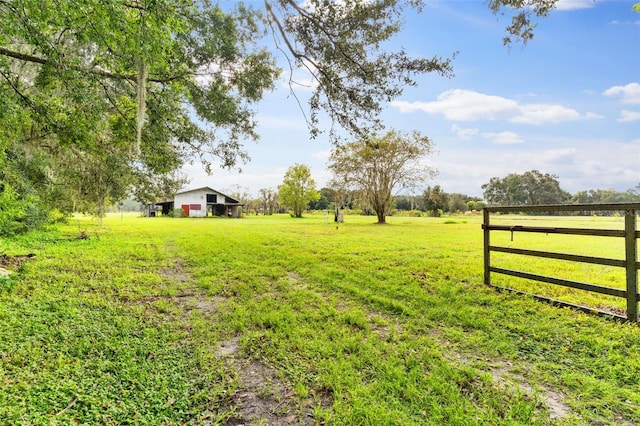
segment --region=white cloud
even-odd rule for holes
[[[510,121],[517,123],[537,124],[550,123],[556,123],[568,121],[575,121],[581,119],[581,115],[576,110],[564,107],[560,105],[534,104],[527,105],[524,105],[519,108],[520,114],[512,118]]]
[[[525,104],[518,107],[519,114],[513,116],[510,120],[511,122],[538,125],[549,123],[557,123],[574,121],[597,119],[603,118],[604,116],[589,112],[582,114],[575,110],[561,105],[547,104]]]
[[[574,162],[576,155],[578,151],[573,148],[564,148],[558,149],[548,150],[544,151],[539,154],[539,161],[549,164],[561,164],[566,165]]]
[[[495,120],[503,118],[515,123],[536,124],[534,125],[601,118],[603,117],[592,113],[582,114],[575,110],[561,105],[545,104],[522,104],[515,100],[493,95],[489,95],[473,91],[458,89],[453,89],[441,93],[434,102],[420,102],[394,101],[391,105],[406,113],[420,111],[430,114],[442,114],[447,119],[453,121]]]
[[[572,139],[559,138],[548,140],[554,147],[544,149],[534,143],[514,147],[497,145],[480,146],[451,149],[443,149],[434,160],[434,164],[440,171],[437,181],[447,192],[458,192],[482,196],[481,185],[488,182],[491,177],[503,177],[511,173],[522,173],[533,169],[559,176],[560,186],[571,193],[583,190],[599,188],[614,188],[621,191],[634,187],[640,180],[640,171],[638,167],[640,160],[640,137],[625,143],[614,140],[580,138]]]
[[[464,139],[468,139],[473,136],[479,133],[479,129],[469,128],[462,128],[454,124],[451,129],[451,131],[455,133],[459,138]]]
[[[282,80],[281,87],[288,90],[292,90],[296,92],[310,92],[314,91],[317,87],[319,83],[311,74],[311,73],[305,70],[297,70],[291,74],[287,74]]]
[[[571,10],[591,8],[595,6],[595,0],[558,0],[555,6],[556,10]]]
[[[473,91],[458,89],[452,89],[444,92],[440,94],[435,102],[417,102],[395,101],[391,104],[396,107],[402,112],[407,112],[422,111],[429,114],[440,113],[444,115],[446,119],[454,121],[472,121],[482,119],[489,119],[493,120],[501,116],[516,110],[517,106],[516,101],[498,96],[488,95]]]
[[[640,104],[640,83],[634,82],[628,84],[624,86],[614,86],[604,91],[603,94],[605,96],[616,97],[620,97],[620,101],[625,104]]]
[[[454,124],[451,129],[460,139],[469,139],[473,136],[480,134],[485,139],[494,144],[501,145],[512,145],[525,143],[525,141],[519,134],[510,131],[496,132],[484,132],[480,133],[480,130],[475,128],[462,128],[455,124]]]
[[[621,110],[620,117],[616,120],[619,122],[625,122],[640,121],[640,111]]]
[[[504,145],[522,144],[525,141],[516,133],[507,131],[495,133],[489,132],[482,133],[483,137],[488,140],[495,144]]]
[[[301,65],[295,65],[291,63],[292,68],[285,66],[280,79],[281,87],[289,91],[293,90],[297,92],[311,92],[315,90],[319,84],[314,75],[317,71],[313,63],[303,58]],[[287,63],[286,55],[282,54],[283,63]]]
[[[318,190],[329,185],[329,183],[333,177],[331,172],[325,168],[315,167],[311,167],[311,175],[315,182],[315,186]]]

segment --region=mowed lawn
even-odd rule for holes
[[[106,218],[101,229],[92,218],[76,218],[58,230],[0,242],[0,254],[35,254],[12,279],[0,281],[0,425],[137,424],[355,425],[640,424],[640,327],[552,306],[522,296],[497,292],[483,285],[481,217],[427,218],[390,217],[388,226],[374,225],[374,217],[346,216],[346,223],[336,226],[330,215],[318,214],[296,219],[283,215],[231,219],[145,218],[117,214]],[[613,239],[585,240],[575,237],[514,235],[513,243],[508,233],[494,240],[506,245],[522,242],[526,247],[621,258],[623,246]],[[498,264],[623,288],[624,271],[521,258],[494,258]],[[552,289],[496,276],[496,284],[548,292],[552,296],[595,306],[624,309],[622,301],[604,300],[575,291]],[[618,218],[550,218],[555,224],[588,221],[589,227],[622,227]],[[90,239],[76,239],[85,230]]]

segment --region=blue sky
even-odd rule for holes
[[[493,16],[483,0],[430,0],[421,14],[407,15],[404,31],[393,40],[393,45],[402,46],[412,55],[449,57],[454,52],[459,52],[453,63],[455,76],[448,79],[435,74],[418,77],[418,87],[407,88],[402,96],[387,106],[383,114],[386,127],[406,131],[418,130],[434,142],[436,151],[426,162],[438,170],[438,176],[423,186],[440,184],[445,191],[482,196],[481,185],[493,177],[535,169],[558,176],[562,188],[570,192],[597,188],[624,191],[640,184],[640,14],[631,10],[634,0],[562,0],[550,16],[539,20],[534,39],[526,46],[503,47],[502,40],[509,19]],[[331,177],[325,167],[331,148],[327,135],[311,140],[302,114],[286,83],[285,76],[257,107],[259,143],[248,141],[245,146],[252,159],[240,172],[215,169],[213,176],[206,176],[198,164],[183,169],[191,180],[187,187],[210,186],[223,191],[237,185],[256,197],[260,188],[277,188],[288,168],[296,163],[309,165],[318,188],[326,185]],[[300,87],[295,91],[302,100],[308,95],[308,88]],[[328,129],[331,123],[324,121],[323,125]]]

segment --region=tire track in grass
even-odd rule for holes
[[[411,276],[411,271],[404,275],[408,280],[425,281],[424,285],[432,288],[432,292],[428,294],[407,283],[393,280],[385,283],[385,279],[393,278],[380,273],[377,268],[369,268],[368,258],[357,263],[349,257],[349,261],[335,262],[330,254],[324,255],[325,251],[313,252],[315,259],[307,259],[302,256],[297,257],[297,250],[303,250],[307,244],[287,248],[285,243],[280,241],[274,245],[272,240],[266,247],[274,246],[273,250],[265,250],[265,244],[261,245],[259,250],[254,250],[251,246],[245,247],[245,256],[247,260],[236,265],[240,270],[268,281],[269,285],[257,285],[245,286],[241,292],[229,292],[239,306],[250,300],[252,306],[241,311],[246,314],[255,306],[270,309],[276,313],[264,319],[258,318],[247,320],[237,317],[238,324],[248,325],[262,341],[251,342],[266,358],[275,360],[270,363],[278,366],[278,371],[285,372],[288,367],[295,371],[301,361],[308,361],[298,356],[294,359],[278,358],[277,349],[295,347],[285,340],[291,331],[286,322],[304,320],[304,317],[284,309],[280,305],[293,301],[292,296],[301,299],[304,295],[298,296],[286,294],[287,290],[283,288],[283,298],[277,293],[280,289],[271,289],[272,280],[280,280],[275,275],[280,273],[281,266],[285,271],[293,266],[300,271],[289,273],[289,281],[299,281],[294,285],[303,291],[305,284],[313,294],[308,294],[312,299],[322,293],[325,300],[333,301],[340,298],[341,304],[334,304],[334,308],[340,310],[348,307],[347,301],[351,300],[356,308],[372,311],[378,310],[393,318],[398,318],[406,330],[407,326],[411,331],[401,338],[421,340],[420,331],[442,326],[451,344],[440,349],[445,353],[449,351],[473,354],[475,350],[484,353],[481,357],[491,356],[500,359],[519,360],[514,368],[509,367],[510,373],[518,374],[518,369],[528,372],[522,382],[539,383],[538,373],[551,374],[555,371],[532,356],[521,360],[518,353],[524,349],[518,332],[512,332],[509,327],[501,326],[497,330],[503,337],[504,342],[491,336],[495,321],[501,319],[500,315],[495,315],[496,296],[488,294],[483,296],[486,300],[474,302],[475,311],[470,316],[455,311],[468,300],[459,286],[447,275],[451,272],[439,266],[449,261],[439,260],[422,265],[416,271],[433,270],[433,276]],[[485,376],[480,385],[486,387],[488,381],[492,388],[500,388],[499,382],[486,372],[490,369],[479,360],[470,361],[470,366],[454,360],[446,360],[437,365],[449,369],[459,376],[468,373],[471,377],[471,385],[479,376]],[[578,400],[580,393],[560,379],[556,380],[548,377],[549,382],[559,384],[561,389],[566,389],[569,398],[574,397],[572,401],[573,407],[587,419],[600,419],[600,414],[590,415],[582,408]],[[491,404],[483,394],[480,399],[473,401],[477,405],[479,418],[484,418],[483,410],[496,410],[495,404],[485,408],[484,404]],[[517,328],[528,326],[528,320],[539,321],[547,319],[533,314],[529,317],[516,321]],[[542,335],[538,341],[532,342],[535,346],[533,350],[543,352],[549,340]],[[324,313],[309,310],[308,314],[311,320],[322,322]],[[532,401],[532,397],[522,396],[526,393],[518,388],[516,392],[519,404],[525,399]],[[404,349],[398,349],[396,344],[389,342],[386,350],[401,353]],[[335,322],[340,320],[329,308],[327,319]],[[464,344],[457,338],[459,333],[464,340],[466,333],[471,340],[469,344]],[[384,325],[378,327],[382,336],[391,336]],[[502,397],[497,394],[507,395],[504,390],[497,389],[490,397]],[[359,333],[358,318],[354,318],[353,333]],[[263,263],[273,270],[266,275],[260,267]],[[372,369],[371,377],[377,378],[379,374],[378,370]],[[347,409],[354,410],[347,400],[342,400]],[[359,402],[367,401],[367,396],[363,390],[359,396],[365,395]],[[542,403],[539,409],[543,418],[549,412],[542,410]],[[535,312],[539,307],[531,305],[528,312]],[[493,344],[503,345],[498,350],[492,349]],[[317,359],[307,353],[303,355],[312,360]],[[389,396],[391,403],[397,403],[393,396]],[[269,262],[260,259],[283,259]],[[325,328],[321,325],[316,331],[323,332]],[[352,352],[359,353],[356,348],[349,348]],[[463,277],[459,276],[453,279],[460,281]],[[269,303],[265,303],[265,299],[274,299]],[[567,338],[567,342],[574,342],[573,338]],[[289,363],[284,368],[281,361]],[[533,366],[533,373],[526,370]],[[280,338],[279,342],[269,339]],[[557,349],[552,355],[559,355]],[[508,396],[502,396],[507,403]],[[374,331],[374,326],[366,327]],[[606,407],[601,404],[593,407]],[[375,264],[380,259],[374,258]],[[432,283],[434,279],[441,282]],[[468,386],[467,381],[461,385]],[[567,372],[565,367],[561,372]],[[294,371],[291,377],[296,377]],[[256,259],[260,260],[256,266]],[[243,275],[241,279],[248,279]],[[547,423],[550,416],[546,416]],[[242,296],[236,299],[236,295]]]
[[[223,425],[314,425],[309,413],[300,412],[294,401],[292,389],[278,377],[276,370],[257,360],[245,358],[241,354],[239,343],[239,337],[235,336],[220,343],[215,355],[236,371],[239,386],[232,396],[230,404],[230,416]]]
[[[511,362],[503,360],[488,358],[473,357],[454,350],[454,344],[447,339],[436,329],[431,329],[428,333],[435,338],[442,347],[447,348],[443,353],[444,357],[454,364],[461,364],[475,368],[489,375],[496,387],[507,393],[522,393],[527,397],[539,400],[548,412],[551,421],[567,419],[574,415],[571,409],[565,402],[565,396],[552,388],[549,384],[532,386],[528,380],[517,371],[530,371],[531,365],[515,365]],[[478,368],[473,366],[479,363],[486,366]]]
[[[444,337],[436,328],[430,328],[427,333],[438,342],[444,359],[454,365],[463,365],[490,376],[494,387],[500,391],[513,397],[520,393],[528,399],[537,401],[536,415],[542,415],[546,409],[550,421],[580,420],[565,402],[565,396],[548,385],[533,385],[521,374],[516,371],[528,371],[532,366],[521,365],[515,366],[509,361],[493,359],[485,359],[489,363],[488,368],[479,368],[473,365],[481,361],[485,361],[480,358],[473,359],[455,349],[455,345]],[[397,308],[388,313],[376,311],[367,311],[367,317],[370,322],[370,330],[383,342],[387,342],[399,334],[405,333],[406,325],[402,323],[410,320],[411,314],[407,315],[405,310],[399,315],[393,315],[397,312]],[[375,306],[385,308],[389,307],[387,303],[381,304],[379,298],[370,301],[371,295],[366,292],[356,291],[347,285],[333,284],[333,288],[337,288],[348,296],[371,303]],[[304,289],[322,297],[327,298],[319,288],[311,288],[305,284],[301,284],[302,276],[297,272],[289,271],[288,276],[290,281],[299,289]],[[342,312],[346,312],[350,308],[347,299],[342,299],[336,307]]]
[[[237,380],[237,387],[232,387],[227,402],[216,410],[224,419],[222,424],[231,426],[236,425],[314,425],[313,421],[307,413],[301,413],[294,400],[291,388],[279,378],[275,370],[259,360],[243,357],[239,345],[239,336],[235,336],[219,343],[214,353],[216,358],[234,372],[235,379],[229,376],[229,381]],[[176,296],[166,296],[182,309],[182,316],[188,315],[193,310],[209,318],[216,314],[227,298],[220,296],[211,296],[201,289],[191,286],[192,278],[179,258],[175,257],[171,266],[163,268],[159,271],[160,275],[185,287]],[[200,421],[205,421],[214,415],[204,412]]]
[[[565,395],[554,389],[549,383],[532,385],[526,377],[516,372],[517,370],[528,371],[535,367],[531,365],[519,365],[512,369],[509,361],[491,360],[493,366],[477,369],[489,375],[497,388],[505,392],[515,393],[520,392],[528,398],[540,400],[540,408],[544,407],[551,421],[561,421],[579,418],[567,404]],[[321,286],[339,291],[349,297],[362,301],[371,307],[384,309],[389,315],[397,316],[406,322],[421,316],[420,311],[416,305],[419,301],[407,304],[400,300],[394,300],[386,296],[384,292],[376,295],[369,286],[363,288],[348,282],[348,280],[326,280],[321,278]],[[475,361],[464,362],[460,360],[461,354],[449,356],[454,350],[454,344],[448,342],[442,345],[447,348],[444,354],[450,362],[463,364],[469,366]],[[460,283],[468,287],[469,282]],[[437,339],[442,343],[442,337]],[[421,276],[417,278],[427,278]]]
[[[473,365],[478,360],[472,360],[465,355],[456,351],[455,345],[447,340],[435,329],[431,329],[427,332],[431,338],[438,342],[442,358],[456,368],[462,364],[465,368],[474,370],[481,374],[487,374],[491,376],[492,387],[501,393],[508,395],[508,399],[523,398],[519,394],[529,401],[538,401],[536,405],[536,416],[548,417],[550,421],[559,421],[568,420],[573,414],[570,408],[565,404],[563,395],[547,386],[540,386],[532,387],[524,376],[514,373],[507,367],[512,365],[507,361],[492,360],[492,365],[489,369],[479,368]],[[380,344],[388,344],[398,339],[406,330],[409,324],[411,315],[394,315],[395,309],[390,312],[375,311],[367,310],[366,315],[371,333],[378,339]],[[288,271],[288,278],[294,289],[307,291],[320,298],[327,300],[331,299],[321,289],[307,284],[299,273]],[[347,287],[347,298],[342,298],[337,302],[335,307],[339,314],[346,314],[352,306],[348,298],[367,299],[365,295]],[[373,301],[373,306],[384,309],[387,305],[380,306],[379,301]],[[469,390],[470,398],[474,398],[473,391]]]

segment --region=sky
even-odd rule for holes
[[[423,12],[406,14],[404,30],[392,41],[391,46],[402,46],[414,57],[449,57],[458,52],[453,62],[454,77],[448,78],[433,74],[418,76],[416,87],[407,88],[401,96],[386,106],[382,116],[386,128],[409,132],[415,130],[430,138],[436,151],[425,161],[439,172],[437,177],[424,183],[424,188],[439,184],[445,192],[482,196],[481,186],[491,178],[534,170],[558,176],[561,188],[571,193],[592,189],[629,190],[640,183],[640,14],[631,9],[636,1],[616,0],[561,0],[549,17],[539,19],[534,38],[526,45],[503,46],[502,41],[509,18],[492,15],[484,0],[427,0]],[[331,177],[326,166],[332,147],[326,134],[311,140],[304,116],[286,81],[289,75],[284,73],[281,79],[256,107],[259,142],[247,141],[244,147],[252,159],[239,170],[226,171],[216,167],[209,177],[197,162],[182,169],[190,180],[186,188],[208,186],[223,192],[237,189],[257,197],[260,188],[277,189],[287,169],[295,164],[305,164],[310,168],[318,189],[327,185]],[[297,96],[304,100],[311,91],[303,86],[295,88]],[[327,118],[320,126],[328,130],[331,124]]]

